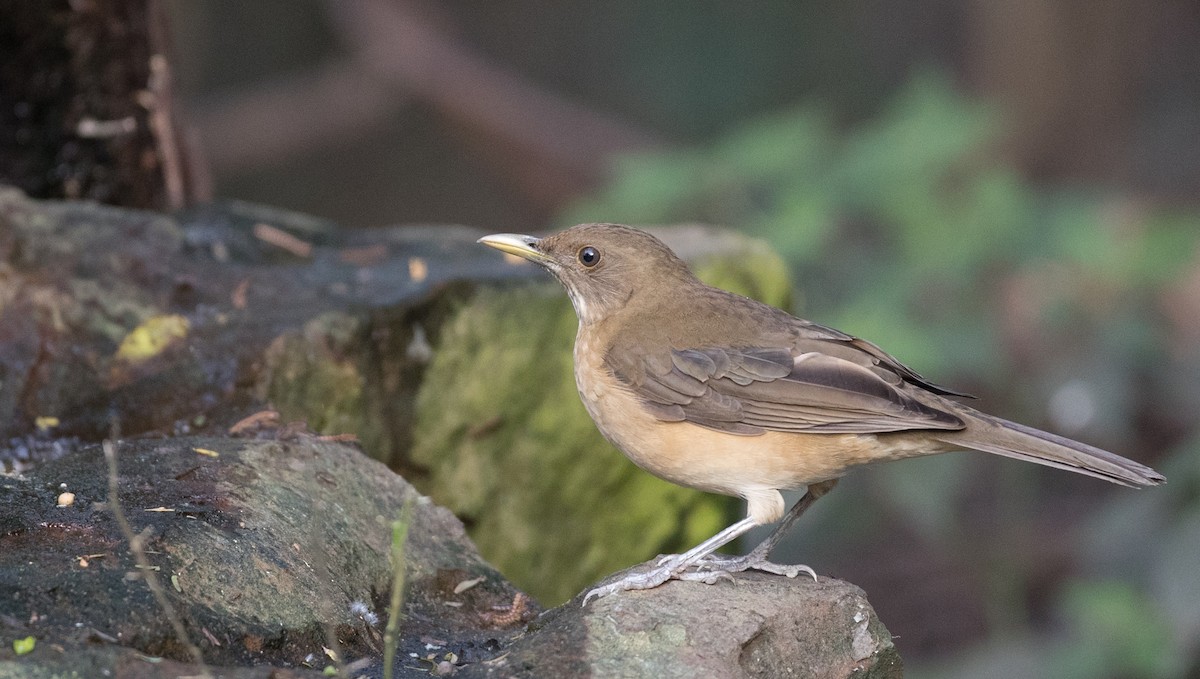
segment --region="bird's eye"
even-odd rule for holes
[[[595,248],[591,246],[587,246],[580,249],[577,256],[580,263],[584,266],[590,268],[595,266],[600,260],[600,252]]]

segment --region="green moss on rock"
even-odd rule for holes
[[[258,384],[258,396],[276,407],[284,421],[305,420],[309,429],[322,434],[356,433],[366,449],[384,458],[392,449],[380,421],[374,416],[366,394],[366,380],[361,370],[364,320],[341,312],[328,312],[308,321],[301,332],[281,334],[264,353],[266,367]]]

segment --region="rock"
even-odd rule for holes
[[[533,631],[513,643],[503,657],[489,664],[467,668],[464,677],[527,677],[562,676],[687,678],[696,677],[785,677],[795,679],[857,677],[880,679],[902,677],[902,663],[889,634],[858,587],[825,577],[815,584],[808,577],[795,580],[753,572],[712,585],[674,581],[649,592],[624,593],[595,600],[581,610],[578,598],[545,614],[531,626]]]
[[[135,533],[150,531],[144,552],[174,612],[167,614],[152,595],[142,570],[106,504],[108,493],[105,458],[98,445],[84,445],[20,478],[0,477],[0,624],[5,640],[35,636],[34,653],[13,660],[11,648],[0,649],[0,676],[32,666],[99,677],[94,667],[140,666],[143,676],[177,676],[179,667],[157,668],[135,654],[189,663],[190,655],[169,624],[173,614],[209,664],[221,667],[263,665],[300,670],[333,664],[323,651],[335,633],[346,661],[367,657],[377,666],[394,574],[390,561],[392,528],[406,502],[414,503],[404,550],[406,582],[400,650],[404,676],[423,676],[448,651],[465,663],[491,657],[539,610],[531,601],[511,623],[497,627],[494,607],[510,606],[519,592],[480,557],[452,513],[422,497],[402,479],[354,448],[302,435],[292,441],[186,438],[123,441],[117,446],[121,507]],[[71,507],[57,508],[54,499],[62,483],[77,495]]]
[[[241,204],[209,208],[177,217],[87,203],[33,202],[15,190],[0,187],[0,442],[37,435],[40,421],[54,420],[53,435],[94,440],[107,435],[115,418],[124,434],[219,432],[267,401],[278,399],[285,421],[305,419],[315,430],[333,433],[357,432],[374,456],[402,468],[410,434],[412,403],[423,364],[407,354],[429,305],[449,304],[471,290],[457,281],[522,275],[473,242],[481,233],[460,227],[423,227],[354,231],[296,213]]]
[[[540,608],[480,558],[455,517],[353,447],[295,433],[290,441],[187,437],[122,441],[117,447],[120,507],[136,534],[146,531],[145,554],[172,612],[157,602],[109,506],[105,458],[99,445],[80,445],[22,477],[0,477],[0,598],[0,677],[71,676],[173,677],[201,672],[170,625],[173,617],[210,666],[223,677],[319,676],[317,670],[333,664],[323,651],[336,636],[342,659],[356,668],[350,676],[380,676],[382,637],[394,574],[390,563],[392,526],[407,501],[414,503],[404,551],[405,589],[397,677],[426,677],[440,668],[462,677],[704,676],[737,677],[899,677],[901,664],[888,635],[859,589],[838,581],[747,574],[715,585],[673,582],[652,591],[617,594],[581,606],[579,597],[539,617]],[[32,636],[36,641],[33,652],[16,658],[10,641]],[[56,498],[64,484],[77,496],[73,506],[57,507]]]

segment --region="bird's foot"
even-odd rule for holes
[[[731,573],[719,570],[688,570],[690,566],[680,567],[676,564],[665,565],[661,564],[648,571],[632,573],[616,581],[590,590],[584,597],[582,604],[585,607],[590,600],[623,591],[653,589],[672,579],[702,582],[706,584],[714,584],[722,579],[733,579]],[[665,561],[671,557],[666,557],[661,561]]]
[[[814,570],[807,565],[778,564],[767,560],[764,556],[752,552],[743,556],[733,556],[718,554],[710,554],[692,563],[687,567],[697,572],[719,572],[727,575],[748,570],[756,570],[792,578],[796,577],[801,573],[806,573],[816,582],[817,576]],[[678,566],[679,555],[669,555],[660,559],[659,566],[669,568]]]

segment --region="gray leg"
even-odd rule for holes
[[[767,538],[746,555],[737,557],[713,554],[692,563],[699,569],[727,574],[752,569],[792,577],[802,572],[807,573],[816,579],[816,575],[810,567],[802,565],[787,565],[771,563],[767,558],[798,518],[821,497],[829,492],[838,483],[836,479],[810,485],[807,491],[793,507]]]
[[[671,579],[701,581],[711,584],[722,578],[730,578],[732,573],[752,569],[793,577],[804,571],[816,580],[816,576],[812,569],[803,565],[781,565],[768,562],[767,556],[797,519],[820,497],[827,493],[837,483],[836,479],[810,485],[806,493],[789,512],[773,532],[749,554],[737,558],[712,553],[758,525],[752,519],[746,518],[728,527],[684,554],[668,556],[660,560],[655,568],[649,571],[631,574],[615,582],[590,590],[583,599],[584,606],[592,599],[621,591],[648,589],[659,586]]]
[[[584,607],[593,597],[600,597],[620,591],[648,589],[658,586],[672,579],[699,580],[712,583],[724,575],[713,572],[697,573],[684,573],[689,568],[702,560],[716,550],[750,530],[757,525],[751,518],[746,518],[730,526],[683,554],[672,557],[670,563],[662,564],[647,572],[631,574],[620,580],[591,590],[585,595],[583,602]]]

